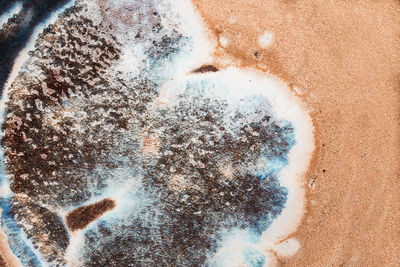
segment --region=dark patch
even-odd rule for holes
[[[0,255],[0,266],[8,266],[3,258],[1,254]]]
[[[107,198],[95,203],[90,205],[77,208],[72,211],[66,215],[66,223],[69,229],[72,231],[83,229],[91,222],[95,220],[107,211],[112,210],[115,206],[115,201]]]
[[[311,187],[314,186],[316,179],[316,177],[314,177],[310,180],[309,184]]]
[[[84,18],[85,24],[78,17],[75,22],[79,27],[63,26],[55,30],[55,24],[46,29],[46,35],[49,39],[53,36],[53,41],[48,43],[42,42],[35,51],[36,56],[43,59],[47,64],[36,62],[46,77],[42,84],[39,80],[27,81],[28,95],[11,94],[3,129],[6,133],[1,141],[4,148],[7,162],[6,171],[13,175],[11,186],[13,192],[26,194],[34,199],[44,195],[52,196],[52,199],[40,199],[40,201],[51,201],[55,205],[74,205],[88,199],[89,195],[85,189],[87,182],[83,174],[79,173],[79,170],[87,171],[100,156],[92,154],[104,147],[103,143],[93,144],[87,143],[78,148],[73,139],[74,132],[71,128],[74,120],[65,120],[61,122],[59,131],[49,126],[43,121],[44,112],[37,107],[37,103],[41,103],[43,109],[49,107],[62,109],[61,103],[68,102],[70,94],[78,90],[85,96],[104,93],[107,89],[108,82],[102,77],[106,68],[119,57],[116,44],[94,35],[97,31],[90,20]],[[120,127],[124,127],[127,119],[110,116],[107,121]],[[44,185],[46,180],[61,176],[57,185]],[[80,34],[93,43],[80,43],[80,38],[74,35]],[[89,107],[84,111],[91,114],[91,109],[108,108],[106,103],[104,106]],[[98,49],[102,52],[94,56],[84,50],[89,51]],[[67,11],[71,13],[79,12],[79,8],[75,7]],[[15,99],[19,99],[24,102],[23,106],[14,103]],[[74,47],[81,46],[82,50],[77,49],[72,51],[65,47]],[[69,188],[69,193],[65,194],[59,187]],[[67,33],[60,36],[56,33],[62,29]],[[13,116],[20,118],[20,123],[13,120]],[[64,43],[65,45],[59,48],[55,43]],[[93,120],[95,113],[87,120]],[[21,178],[26,173],[29,177]],[[29,120],[26,114],[30,114]],[[145,105],[146,101],[140,104]],[[96,37],[99,41],[95,42]]]
[[[181,49],[182,45],[184,45],[184,39],[181,34],[175,31],[170,35],[164,35],[159,39],[161,40],[153,41],[152,44],[153,44],[146,52],[146,54],[155,60],[159,60],[167,58],[174,54],[178,53]],[[153,31],[157,32],[157,30],[162,26],[158,26],[153,29]],[[139,35],[138,39],[144,38],[143,37]]]
[[[0,16],[14,6],[12,5],[17,1],[4,0],[0,0]]]
[[[68,234],[61,219],[36,203],[42,203],[55,207],[67,207],[81,203],[89,199],[91,194],[88,190],[88,183],[99,189],[103,186],[99,177],[91,181],[86,175],[93,167],[97,159],[109,167],[116,167],[119,162],[108,162],[103,158],[109,153],[103,153],[110,136],[100,136],[101,142],[92,143],[72,129],[75,117],[60,120],[57,130],[46,122],[46,114],[55,115],[50,112],[46,113],[43,109],[64,111],[73,92],[80,92],[85,97],[96,94],[104,94],[109,84],[103,77],[106,69],[119,57],[118,43],[114,40],[102,38],[96,26],[89,20],[79,16],[81,8],[75,6],[66,11],[71,18],[61,17],[67,21],[63,24],[57,23],[48,27],[39,37],[48,42],[37,42],[35,51],[30,52],[38,73],[21,72],[19,79],[26,92],[10,92],[10,98],[2,128],[5,134],[1,141],[4,148],[6,165],[5,170],[9,175],[13,193],[26,195],[29,200],[14,199],[12,205],[17,224],[23,225],[34,216],[39,216],[38,223],[31,229],[26,230],[28,237],[48,261],[63,265],[64,252],[68,243]],[[116,129],[123,128],[126,124],[126,119],[114,114],[107,119]],[[105,102],[103,107],[85,107],[84,111],[89,113],[87,120],[92,122],[97,116],[91,111],[107,107]],[[83,139],[83,144],[77,146],[76,139]],[[43,81],[35,78],[44,76]],[[93,55],[91,51],[101,51]],[[114,105],[123,106],[120,102]],[[69,47],[75,47],[72,51]]]
[[[87,250],[84,257],[86,266],[119,266],[123,265],[142,266],[205,266],[208,253],[214,253],[218,247],[219,230],[225,228],[246,228],[259,234],[267,228],[272,218],[276,217],[284,207],[287,193],[286,189],[281,187],[274,174],[267,174],[262,178],[243,169],[243,165],[257,161],[261,156],[284,159],[292,144],[293,129],[290,124],[286,126],[279,126],[271,121],[268,115],[257,121],[243,125],[231,133],[223,128],[223,120],[224,102],[210,103],[207,98],[197,97],[189,93],[179,98],[179,103],[167,112],[163,112],[146,122],[146,128],[158,129],[160,141],[158,159],[151,159],[141,168],[147,171],[142,182],[147,193],[154,202],[146,205],[137,217],[126,217],[128,223],[121,225],[110,220],[107,225],[111,229],[119,229],[110,233],[107,227],[101,226],[86,232],[85,246]],[[187,183],[181,188],[173,187],[173,175],[181,175]],[[232,165],[232,177],[226,177],[219,167],[225,167],[227,162]],[[244,114],[237,113],[235,117],[238,121]],[[144,218],[152,218],[150,222]],[[114,247],[115,242],[120,246]]]
[[[219,69],[212,65],[204,65],[192,71],[192,73],[198,73],[213,72],[217,72],[218,70]]]
[[[10,204],[11,213],[14,218],[18,218],[17,224],[23,229],[27,236],[32,242],[35,249],[47,252],[47,261],[52,263],[59,262],[63,262],[62,258],[69,244],[69,237],[62,220],[59,216],[46,208],[35,203],[29,199],[24,197],[12,197]]]
[[[50,14],[67,3],[69,0],[25,0],[27,1],[22,1],[23,7],[20,13],[12,18],[4,28],[0,29],[0,96],[2,96],[3,87],[10,73],[15,60],[21,50],[29,40],[36,26],[48,18]],[[28,13],[32,14],[32,18],[26,25],[25,19],[28,15]],[[6,1],[5,6],[11,7],[10,3],[14,1]],[[3,1],[0,6],[0,10],[3,10]]]
[[[255,58],[259,59],[260,57],[260,56],[259,52],[255,52],[254,55]]]

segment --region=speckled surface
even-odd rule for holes
[[[232,64],[218,68],[213,65],[216,41],[191,2],[186,0],[179,3],[164,1],[70,2],[68,7],[59,10],[60,14],[33,39],[32,51],[23,54],[19,70],[14,67],[4,88],[4,116],[2,146],[4,154],[4,169],[2,207],[2,223],[11,251],[22,265],[50,266],[230,266],[235,263],[250,266],[269,265],[277,260],[273,253],[295,253],[298,248],[297,240],[292,240],[290,250],[278,245],[298,226],[304,211],[303,175],[308,165],[313,147],[312,125],[306,109],[285,83],[270,75],[251,68],[242,69]]]
[[[398,65],[399,4],[390,1],[342,3],[307,1],[303,3],[281,1],[266,3],[251,0],[244,5],[238,1],[143,1],[139,0],[99,1],[50,2],[60,15],[34,29],[40,18],[23,28],[21,22],[31,10],[25,6],[17,20],[9,20],[0,33],[8,42],[15,40],[9,37],[11,27],[27,40],[31,36],[29,51],[18,46],[4,54],[16,59],[14,64],[3,65],[2,74],[10,72],[8,81],[4,83],[3,104],[2,149],[4,156],[0,206],[2,210],[1,255],[10,266],[358,266],[396,266],[399,261],[398,210],[399,186],[396,179],[399,170]]]

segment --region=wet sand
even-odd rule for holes
[[[273,73],[290,84],[311,110],[315,128],[316,146],[312,164],[306,178],[308,203],[307,212],[299,229],[292,236],[300,240],[301,248],[293,257],[281,260],[282,266],[400,266],[400,187],[399,183],[400,149],[400,5],[398,1],[354,1],[350,3],[331,1],[272,1],[250,0],[246,1],[232,0],[217,1],[205,0],[194,0],[212,31],[219,37],[220,49],[215,53],[216,62],[209,62],[220,68],[226,57],[243,66],[251,66]],[[273,34],[271,40],[262,42],[263,49],[258,39],[265,32]]]
[[[399,184],[400,134],[400,5],[398,1],[354,1],[350,2],[332,1],[250,1],[228,0],[223,1],[197,0],[195,2],[212,31],[219,37],[220,49],[216,54],[216,58],[232,58],[243,66],[254,66],[277,75],[291,85],[310,108],[315,127],[316,147],[312,164],[307,175],[308,207],[301,226],[292,236],[300,240],[301,248],[293,258],[281,259],[282,266],[400,266],[400,188]],[[272,33],[272,41],[262,43],[265,48],[261,48],[258,38],[265,32]]]

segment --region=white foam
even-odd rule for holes
[[[10,19],[21,12],[23,6],[21,2],[16,2],[11,8],[0,16],[0,29],[3,28],[8,21]]]
[[[258,41],[258,43],[261,48],[266,48],[270,46],[273,42],[274,40],[274,36],[272,32],[267,31],[265,32],[259,36]]]
[[[141,48],[137,46],[136,46],[132,48],[128,47],[125,47],[125,48],[121,55],[121,59],[119,63],[116,68],[117,71],[121,71],[126,73],[133,72],[137,72],[139,69],[139,65],[141,62],[141,58],[143,57],[143,53],[141,50],[138,54],[138,50]]]
[[[252,238],[250,234],[246,230],[242,229],[237,229],[233,229],[225,230],[225,233],[222,232],[221,245],[217,252],[209,260],[209,265],[212,266],[246,266],[246,260],[243,251],[247,249],[256,249],[256,245],[252,242]]]
[[[3,183],[0,187],[0,196],[1,198],[5,198],[9,197],[12,193],[12,192],[8,184],[7,183]]]
[[[81,259],[79,255],[84,245],[84,234],[80,231],[81,232],[77,232],[71,233],[69,237],[70,237],[69,244],[66,250],[65,254],[65,258],[67,262],[66,266],[82,266],[81,261]]]
[[[219,41],[220,43],[223,47],[227,47],[229,43],[229,39],[224,35],[221,34],[219,37]]]
[[[301,245],[300,244],[298,240],[294,238],[291,238],[286,240],[274,247],[274,250],[279,256],[284,257],[289,257],[293,255],[299,250]]]

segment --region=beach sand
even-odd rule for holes
[[[219,48],[215,55],[217,66],[222,65],[223,59],[232,59],[244,67],[249,66],[273,73],[288,83],[310,108],[315,128],[316,146],[312,163],[306,177],[308,205],[302,224],[292,236],[300,241],[301,248],[292,258],[280,259],[282,266],[400,266],[400,169],[400,3],[396,1],[276,1],[254,0],[194,0],[210,28],[219,38]],[[7,252],[7,248],[2,245],[1,253]],[[5,259],[13,259],[9,255]]]
[[[232,57],[243,66],[254,66],[277,75],[291,85],[311,110],[315,127],[316,147],[312,163],[306,178],[308,203],[307,212],[297,232],[292,235],[300,241],[302,247],[294,257],[281,260],[283,266],[400,266],[400,185],[399,181],[400,139],[400,3],[395,1],[295,1],[227,0],[223,1],[197,0],[195,2],[209,26],[220,39],[220,48],[215,57]]]

